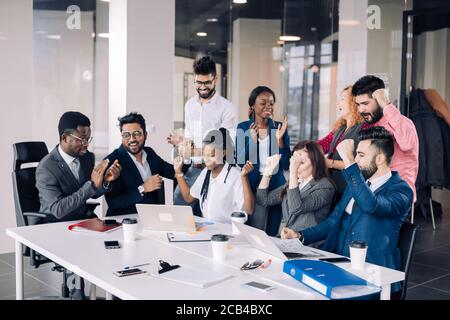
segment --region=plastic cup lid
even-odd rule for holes
[[[363,241],[359,241],[355,240],[350,243],[350,246],[354,248],[366,248],[367,246],[365,242]]]
[[[135,224],[137,223],[137,219],[129,218],[125,218],[124,220],[123,218],[122,224]]]
[[[236,218],[242,218],[246,217],[246,214],[242,212],[233,212],[231,215],[231,217]]]
[[[228,241],[229,239],[227,235],[219,234],[214,234],[213,236],[212,234],[211,241],[217,241],[221,242]]]

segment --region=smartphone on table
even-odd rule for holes
[[[105,247],[107,249],[116,249],[120,248],[119,242],[117,241],[104,241]]]
[[[351,260],[349,258],[345,257],[336,257],[334,258],[321,258],[318,260],[332,263],[351,262]]]
[[[266,292],[275,289],[275,287],[258,282],[254,281],[250,281],[252,282],[249,282],[242,285],[250,288],[255,289],[259,291]]]
[[[113,273],[115,275],[119,277],[121,277],[133,275],[144,273],[147,272],[138,268],[134,268],[132,269],[126,269],[117,271]]]

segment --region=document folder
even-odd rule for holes
[[[345,299],[361,297],[380,292],[380,288],[370,284],[365,280],[331,263],[315,260],[309,260],[303,259],[301,260],[291,260],[284,262],[283,271],[302,283],[331,299]]]

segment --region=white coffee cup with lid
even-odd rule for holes
[[[136,240],[137,231],[138,225],[137,219],[130,218],[127,218],[123,219],[122,224],[124,239],[125,242],[132,242]]]
[[[213,259],[222,262],[226,260],[228,245],[229,238],[227,235],[219,234],[215,234],[211,236],[212,251]]]
[[[231,215],[232,229],[232,233],[236,235],[240,234],[240,233],[239,229],[234,225],[237,223],[244,223],[248,220],[248,216],[247,213],[243,212],[233,212]]]
[[[363,271],[365,270],[365,263],[367,251],[367,246],[365,242],[363,241],[352,241],[349,246],[350,251],[351,267],[356,270]]]

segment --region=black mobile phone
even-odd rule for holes
[[[105,225],[112,225],[117,224],[117,221],[114,219],[105,219],[104,222]]]
[[[346,262],[350,262],[351,260],[349,258],[345,257],[338,257],[334,258],[321,258],[318,260],[332,263]]]
[[[107,249],[116,249],[120,248],[119,242],[117,241],[104,241],[105,247]]]
[[[121,270],[114,272],[114,276],[115,275],[119,277],[121,277],[128,276],[138,274],[145,273],[146,271],[136,268],[132,268],[134,269]]]

